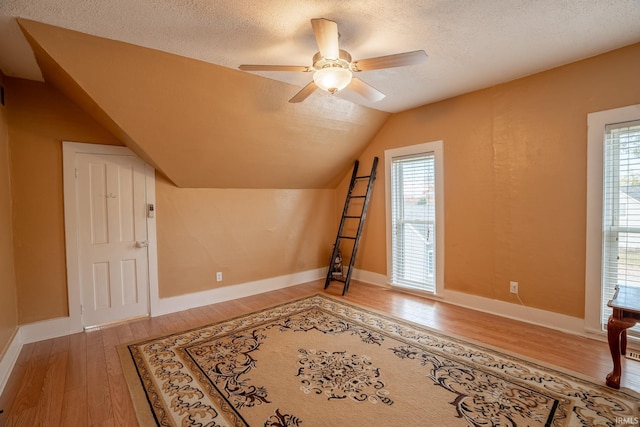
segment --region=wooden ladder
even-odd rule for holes
[[[354,166],[349,187],[347,194],[339,227],[330,260],[324,287],[325,290],[333,280],[344,283],[342,295],[344,296],[348,291],[358,248],[374,183],[378,161],[378,157],[374,157],[370,175],[358,176],[357,174],[359,163],[356,159]],[[345,276],[341,268],[338,272],[334,267],[334,262],[341,252],[340,247],[342,240],[353,240],[353,245],[346,274]],[[354,221],[358,222],[356,235],[343,235],[346,221]],[[357,182],[362,180],[367,180],[366,190],[365,194],[353,194]],[[353,200],[363,200],[361,212],[349,212],[350,205]]]

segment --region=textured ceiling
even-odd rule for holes
[[[59,90],[180,187],[219,188],[335,188],[390,115],[394,113],[559,66],[640,41],[640,0],[374,0],[360,1],[314,0],[138,0],[0,0],[0,68],[6,76],[45,81]],[[318,90],[298,105],[286,101],[311,80],[310,73],[248,73],[236,69],[241,64],[310,65],[317,48],[310,21],[314,17],[337,21],[341,48],[349,51],[355,60],[421,49],[430,56],[425,64],[358,73],[358,77],[388,95],[381,102],[369,103],[347,89],[334,96]]]
[[[178,2],[167,0],[3,0],[0,4],[0,66],[5,75],[37,80],[43,79],[32,52],[14,18],[21,17],[115,40],[123,41],[232,68],[244,63],[261,64],[311,65],[311,57],[317,50],[309,19],[323,17],[338,22],[341,47],[359,59],[419,49],[425,50],[430,57],[425,64],[386,70],[363,72],[359,77],[388,95],[381,101],[372,105],[346,90],[341,96],[364,105],[387,112],[396,112],[527,75],[640,41],[640,0],[376,0],[372,1],[302,0],[267,0],[255,2],[232,0],[191,0]],[[305,73],[279,72],[262,75],[302,87],[312,77]],[[328,96],[315,92],[312,97]]]

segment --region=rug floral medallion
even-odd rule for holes
[[[599,383],[442,334],[430,329],[322,295],[316,295],[192,330],[127,345],[121,353],[123,365],[136,375],[127,378],[141,423],[174,426],[389,426],[619,426],[638,417],[638,395],[631,391],[615,391]]]

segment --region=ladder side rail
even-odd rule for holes
[[[342,232],[344,227],[345,221],[349,207],[350,199],[355,185],[359,163],[356,159],[353,169],[349,187],[345,201],[339,227],[333,247],[328,267],[327,275],[325,281],[324,289],[326,289],[329,285],[332,280],[332,266],[336,256],[339,250],[339,246]]]
[[[367,187],[364,201],[362,211],[357,230],[349,264],[342,295],[344,296],[348,290],[354,265],[362,231],[364,227],[368,205],[370,200],[374,182],[376,178],[376,172],[378,160],[377,155],[373,161],[372,168]]]

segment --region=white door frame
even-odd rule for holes
[[[105,155],[123,155],[136,156],[128,147],[62,141],[63,159],[64,207],[66,252],[67,280],[69,314],[69,326],[72,331],[78,331],[83,329],[81,307],[82,301],[81,296],[80,275],[78,261],[78,243],[76,177],[76,154],[83,153]],[[148,258],[148,270],[149,314],[153,312],[159,298],[158,285],[157,252],[156,223],[155,218],[147,218]],[[146,203],[156,204],[155,197],[155,170],[149,165],[145,163]]]

